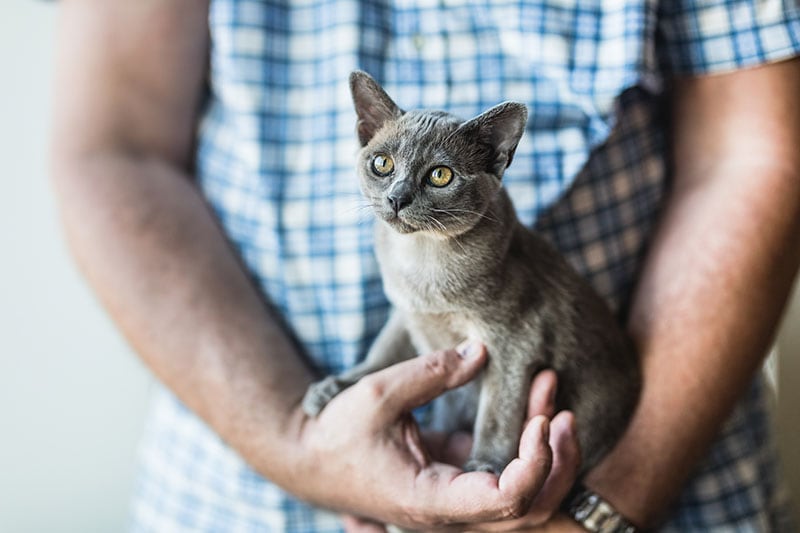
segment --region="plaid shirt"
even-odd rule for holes
[[[714,73],[786,58],[800,53],[800,12],[793,0],[740,1],[700,0],[582,2],[577,0],[477,2],[462,0],[380,2],[375,0],[273,2],[252,0],[212,0],[210,93],[199,134],[197,169],[199,184],[253,276],[322,372],[338,372],[363,358],[389,311],[373,253],[373,219],[362,203],[354,168],[357,145],[347,77],[356,67],[370,72],[403,108],[443,108],[467,119],[503,100],[525,101],[531,111],[527,129],[504,180],[522,220],[544,233],[615,308],[624,309],[669,178],[665,160],[663,85],[671,75]],[[304,505],[263,479],[166,390],[159,390],[144,440],[132,522],[133,531],[341,531],[336,516]],[[685,490],[664,530],[788,531],[781,523],[783,503],[768,427],[764,387],[759,378],[724,426],[721,436]]]

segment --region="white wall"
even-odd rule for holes
[[[49,121],[55,4],[30,0],[4,0],[0,1],[0,183],[0,357],[0,531],[9,533],[50,532],[103,533],[123,531],[128,496],[132,482],[134,451],[142,425],[149,379],[111,326],[75,270],[63,244],[48,183],[46,147]]]
[[[119,337],[76,272],[63,245],[47,180],[46,149],[50,108],[52,54],[55,5],[29,0],[3,0],[0,6],[0,160],[2,164],[0,204],[0,382],[0,531],[20,533],[57,531],[86,533],[122,531],[125,519],[126,505],[132,481],[134,450],[141,427],[150,379]],[[792,477],[796,494],[800,494],[800,417],[795,413],[800,403],[800,303],[785,327],[781,349],[779,418],[788,474]]]

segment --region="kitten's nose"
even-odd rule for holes
[[[388,191],[387,198],[389,203],[396,215],[404,208],[408,206],[412,202],[413,194],[414,194],[413,187],[410,181],[406,179],[401,179],[394,182]]]
[[[399,193],[390,193],[387,198],[391,206],[396,214],[410,203],[410,198],[407,194]]]

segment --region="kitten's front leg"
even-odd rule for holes
[[[528,392],[533,374],[529,365],[508,365],[515,358],[509,357],[507,362],[497,362],[496,358],[490,361],[483,376],[474,433],[474,443],[471,455],[464,467],[466,471],[487,471],[499,475],[511,460],[517,457],[520,437],[527,407]]]
[[[331,375],[310,385],[303,399],[302,406],[305,413],[311,416],[316,416],[331,399],[366,375],[413,357],[415,354],[402,313],[394,310],[371,347],[364,361],[338,375]]]

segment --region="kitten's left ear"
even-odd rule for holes
[[[353,71],[350,76],[350,88],[356,112],[358,116],[357,131],[361,147],[366,145],[387,120],[399,118],[404,113],[370,75],[362,71]]]
[[[486,111],[480,115],[466,122],[459,127],[459,131],[485,142],[493,149],[495,158],[491,165],[494,172],[497,176],[501,176],[507,167],[511,164],[515,151],[525,129],[527,118],[527,109],[525,105],[517,102],[504,102]]]

